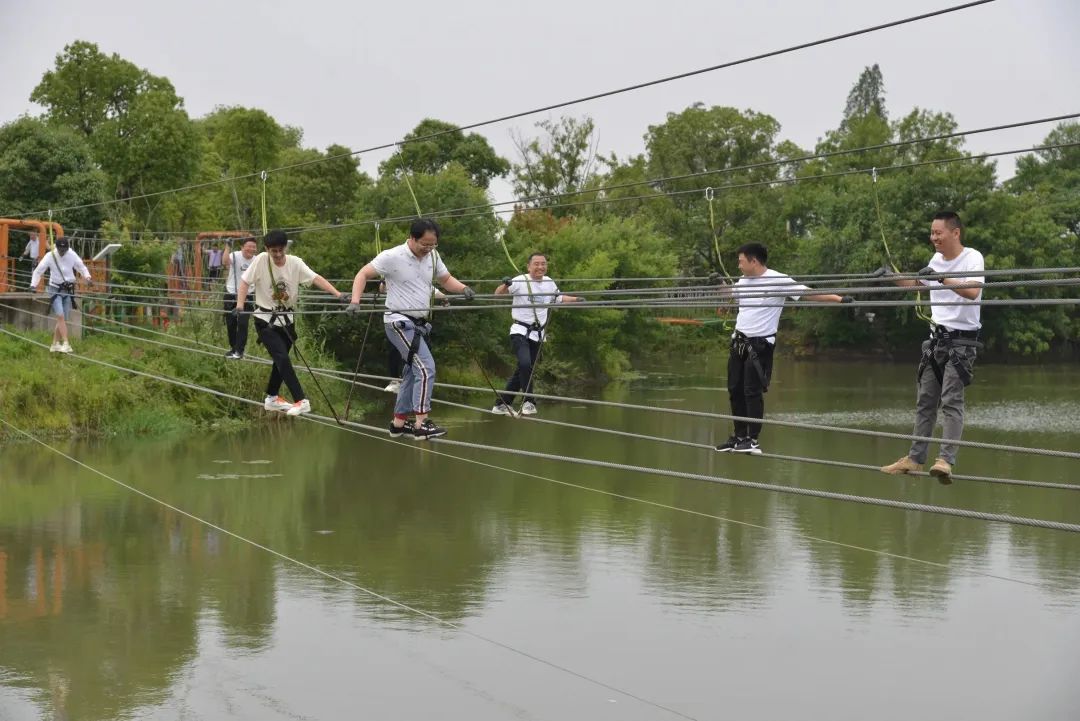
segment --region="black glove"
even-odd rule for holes
[[[461,292],[462,295],[466,301],[472,301],[476,295],[474,290],[471,287],[465,286]]]
[[[229,316],[230,315],[235,318],[238,317],[239,313],[240,312],[238,307],[234,306],[229,312]]]
[[[719,284],[722,279],[722,275],[714,271],[708,274],[707,280],[710,285],[715,285]]]
[[[503,277],[501,280],[502,284],[508,287],[513,283],[513,282],[512,278],[508,277]]]
[[[352,315],[358,314],[361,309],[361,304],[349,302],[345,312]]]
[[[890,277],[896,275],[888,265],[883,265],[870,274],[869,278],[877,278]]]
[[[917,275],[922,276],[936,275],[939,272],[928,266],[921,269],[917,272]]]
[[[855,298],[850,295],[845,295],[841,297],[841,304],[849,304],[855,302]]]
[[[342,303],[347,304],[351,304],[351,294],[346,294],[342,293],[337,296],[337,300]]]

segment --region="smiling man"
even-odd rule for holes
[[[951,483],[952,466],[956,463],[957,446],[949,441],[959,440],[962,434],[965,408],[964,389],[972,380],[981,321],[981,287],[954,287],[984,282],[984,259],[979,251],[963,246],[964,227],[956,212],[944,211],[934,215],[929,238],[936,251],[928,266],[919,271],[920,279],[895,279],[895,285],[910,287],[929,286],[932,317],[930,338],[922,344],[922,356],[917,372],[917,401],[914,435],[927,437],[932,434],[940,407],[943,418],[943,431],[940,452],[929,472],[945,485]],[[881,469],[884,473],[901,474],[919,471],[927,459],[929,444],[925,441],[914,441],[908,455]],[[935,274],[963,274],[932,279]]]
[[[547,256],[536,251],[529,256],[527,263],[527,273],[511,278],[504,278],[494,293],[514,295],[511,310],[512,323],[510,329],[511,347],[516,359],[516,371],[506,384],[505,392],[491,411],[497,414],[512,415],[512,401],[516,393],[523,392],[522,415],[533,415],[537,414],[536,399],[532,396],[534,368],[546,335],[545,331],[549,318],[549,309],[545,306],[554,303],[577,302],[582,298],[561,294],[554,281],[546,275],[548,266]]]

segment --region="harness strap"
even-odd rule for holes
[[[759,357],[751,341],[758,340],[768,341],[763,338],[751,338],[739,331],[735,331],[732,336],[731,350],[741,357],[747,357],[761,381],[763,393],[768,391],[769,379],[765,373]]]

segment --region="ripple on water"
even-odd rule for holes
[[[965,428],[981,428],[1006,432],[1074,433],[1080,431],[1080,402],[1072,401],[1043,402],[1010,400],[990,403],[980,402],[967,407],[965,417]],[[785,413],[774,416],[777,420],[844,426],[864,427],[883,426],[906,426],[912,423],[914,407],[900,408],[884,408],[846,411]]]

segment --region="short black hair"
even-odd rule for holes
[[[417,240],[424,236],[429,231],[433,233],[438,240],[441,233],[439,226],[432,220],[428,218],[418,218],[411,223],[410,230],[410,237]]]
[[[257,243],[257,238],[251,236],[240,239],[239,243],[240,243],[241,247],[248,242],[252,242]]]
[[[737,254],[744,255],[747,259],[759,261],[762,265],[766,264],[768,256],[768,250],[764,245],[754,242],[741,245],[737,250]]]
[[[288,239],[286,234],[283,230],[275,229],[268,232],[263,239],[264,247],[269,248],[284,247],[288,244]]]
[[[532,259],[537,256],[540,256],[545,258],[546,261],[547,257],[546,253],[540,252],[532,252],[528,257],[527,264],[531,263]]]
[[[956,212],[949,210],[944,210],[937,213],[933,216],[933,220],[942,220],[949,229],[959,229],[962,240],[964,232],[964,227],[960,217]]]

